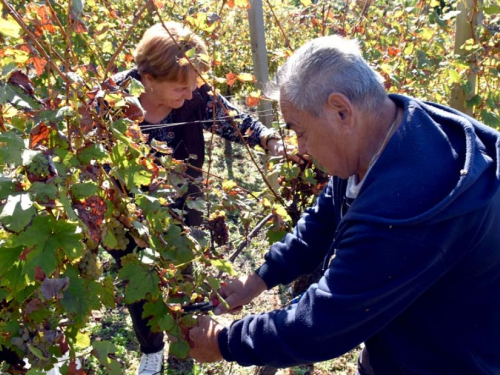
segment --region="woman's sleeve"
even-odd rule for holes
[[[210,99],[207,103],[204,126],[206,130],[212,131],[213,128],[216,134],[233,142],[242,143],[241,137],[235,127],[236,126],[241,134],[244,138],[249,146],[254,147],[257,145],[262,145],[262,140],[276,133],[275,129],[268,128],[251,116],[243,112],[221,95],[216,98],[210,95]]]

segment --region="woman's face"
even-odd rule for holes
[[[179,108],[183,105],[185,100],[191,100],[193,92],[197,87],[197,82],[195,77],[190,77],[188,82],[183,83],[172,81],[161,81],[148,77],[147,77],[144,85],[147,93],[155,102],[163,104],[173,109]]]

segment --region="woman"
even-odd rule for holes
[[[233,125],[233,121],[237,124],[240,134],[247,135],[246,142],[252,147],[260,145],[274,155],[284,155],[283,144],[276,132],[266,127],[246,114],[241,113],[224,98],[220,95],[214,98],[208,85],[198,86],[197,74],[193,67],[201,73],[209,69],[208,63],[200,58],[190,59],[193,65],[179,62],[186,62],[185,53],[194,49],[196,56],[208,56],[205,43],[187,27],[175,22],[169,22],[164,24],[156,24],[146,31],[138,45],[135,52],[136,67],[128,71],[122,72],[112,77],[115,83],[120,85],[126,82],[129,77],[137,79],[143,84],[145,92],[141,94],[139,100],[146,113],[143,122],[139,125],[144,126],[143,133],[149,135],[148,143],[153,139],[165,142],[172,148],[174,158],[185,161],[197,168],[188,168],[188,174],[194,178],[202,176],[200,170],[204,161],[204,146],[203,129],[213,129],[218,135],[236,142],[241,142],[241,138]],[[159,373],[163,365],[163,333],[152,332],[147,325],[148,319],[142,319],[144,301],[128,305],[135,331],[143,354],[137,374],[144,375]],[[184,220],[187,225],[194,226],[202,225],[201,211],[187,210]],[[120,265],[120,258],[134,250],[135,244],[132,240],[126,251],[110,251]],[[187,194],[199,194],[199,190],[195,185],[191,185]],[[179,209],[184,207],[185,197],[178,204]],[[228,110],[238,115],[232,117],[227,116]],[[161,124],[166,126],[152,127]]]

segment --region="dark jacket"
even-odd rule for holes
[[[204,85],[194,91],[192,100],[186,100],[181,108],[174,109],[161,123],[183,124],[181,125],[169,126],[153,129],[143,130],[144,133],[149,135],[148,143],[153,139],[165,142],[173,149],[173,158],[180,160],[186,160],[197,168],[201,168],[203,164],[205,151],[204,146],[203,129],[210,130],[215,126],[214,132],[224,138],[232,141],[241,143],[241,138],[233,125],[233,120],[244,137],[249,146],[253,147],[261,144],[261,138],[271,136],[275,131],[266,127],[261,123],[250,116],[240,111],[220,95],[213,106],[213,97],[210,93],[211,89],[208,85]],[[129,76],[140,81],[141,78],[136,68],[116,74],[112,78],[117,85],[122,85]],[[194,177],[198,177],[202,174],[197,170],[190,168],[187,172]],[[224,107],[237,115],[229,117]],[[146,121],[142,121],[141,126],[152,125]]]
[[[305,213],[292,233],[271,248],[257,272],[270,288],[280,283],[286,284],[324,262],[326,270],[319,282],[311,286],[296,304],[284,309],[245,318],[235,322],[219,335],[219,346],[225,359],[245,365],[268,365],[283,367],[326,360],[339,356],[364,342],[375,374],[389,375],[404,374],[500,374],[500,133],[456,111],[434,104],[392,94],[390,98],[405,110],[403,121],[366,177],[358,196],[342,218],[341,211],[345,197],[346,181],[333,177],[314,206]]]

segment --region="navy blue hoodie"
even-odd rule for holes
[[[342,218],[340,210],[345,198],[346,181],[334,177],[311,208],[302,217],[293,232],[271,248],[257,272],[269,288],[291,282],[300,275],[311,271],[324,261],[325,271],[319,282],[311,286],[296,304],[286,308],[243,318],[222,331],[218,338],[220,349],[225,359],[244,365],[267,365],[284,367],[327,360],[341,355],[364,342],[375,374],[500,374],[500,133],[452,109],[400,95],[390,95],[391,99],[404,110],[404,119],[367,175],[358,196]]]

